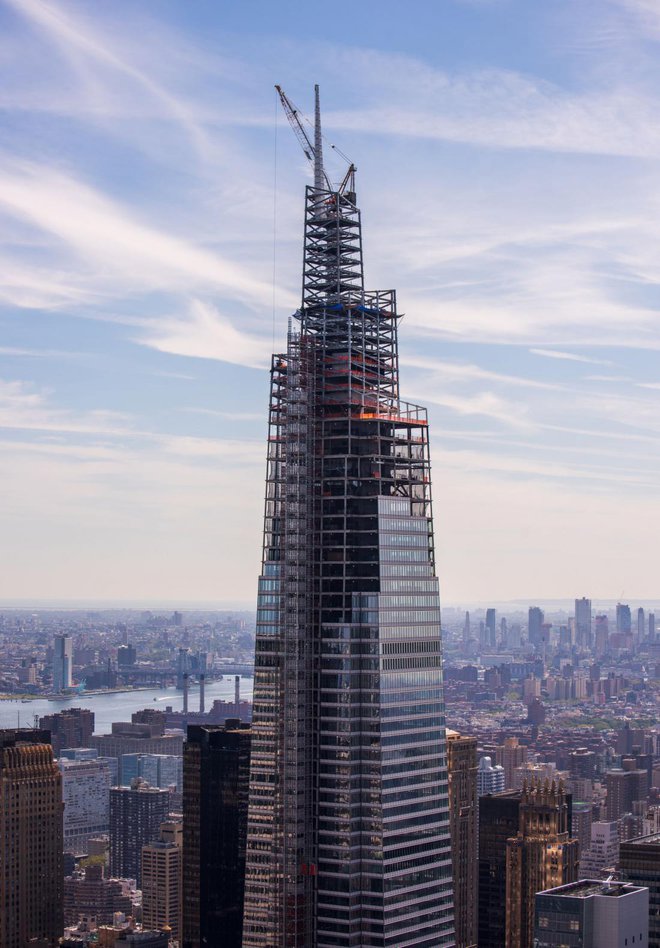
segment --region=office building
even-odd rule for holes
[[[243,948],[370,946],[395,945],[399,948],[454,945],[439,595],[434,563],[427,411],[399,399],[396,298],[393,291],[364,291],[360,218],[351,171],[338,191],[327,187],[321,160],[320,118],[317,110],[314,185],[306,193],[303,298],[288,337],[288,351],[273,358],[263,560],[258,607]]]
[[[497,643],[496,628],[496,611],[493,607],[486,610],[485,625],[485,641],[482,643],[488,648],[495,648]]]
[[[537,646],[541,644],[543,635],[542,627],[544,622],[544,615],[543,610],[538,607],[530,607],[528,613],[528,642],[532,645]]]
[[[135,665],[137,655],[135,647],[131,644],[121,644],[117,650],[117,663],[119,670],[129,668]]]
[[[116,757],[119,761],[119,782],[123,784],[123,774],[121,768],[121,759],[124,755],[135,754],[163,754],[173,756],[181,756],[183,751],[183,733],[162,733],[160,722],[153,723],[115,722],[112,726],[112,733],[104,735],[94,735],[90,741],[90,745],[98,750],[99,756],[108,757]]]
[[[170,807],[170,791],[150,787],[145,783],[137,781],[134,787],[113,787],[110,791],[110,876],[135,880],[139,889],[141,882],[141,863],[142,847],[159,839],[160,824],[167,821]]]
[[[178,823],[165,823],[161,829],[159,840],[143,847],[142,852],[142,924],[145,929],[163,931],[168,927],[173,940],[180,942],[182,935],[183,882],[182,871],[182,825]],[[224,942],[226,933],[222,932]]]
[[[505,942],[506,920],[506,863],[507,841],[518,834],[521,793],[513,791],[479,797],[479,820],[478,883],[478,948],[503,948]]]
[[[635,802],[646,800],[648,792],[648,773],[646,769],[638,769],[635,765],[635,761],[623,761],[627,769],[613,769],[605,774],[605,784],[607,791],[607,821],[614,821],[620,819],[624,814],[633,812]]]
[[[503,767],[505,776],[505,789],[511,789],[515,788],[515,775],[516,769],[526,763],[528,755],[528,748],[520,743],[518,737],[509,737],[505,739],[504,744],[496,748],[496,762]]]
[[[596,773],[596,757],[595,753],[587,748],[579,748],[569,753],[568,764],[568,769],[571,777],[584,778],[593,780]]]
[[[655,614],[650,612],[648,616],[648,638],[650,644],[655,644],[656,630],[656,621]]]
[[[648,889],[620,882],[583,880],[540,892],[536,896],[535,948],[569,948],[574,945],[583,948],[621,948],[625,946],[647,948],[648,940]]]
[[[619,863],[622,878],[638,886],[643,886],[649,889],[649,903],[648,918],[649,922],[648,939],[648,948],[660,948],[660,832],[624,841],[620,844]]]
[[[73,684],[73,643],[71,637],[67,635],[57,635],[54,639],[53,662],[53,693],[58,694],[64,692],[72,688]]]
[[[568,801],[561,782],[557,785],[546,780],[522,788],[520,806],[520,825],[516,836],[508,839],[506,845],[506,919],[505,948],[532,948],[534,941],[535,894],[539,891],[578,880],[579,842],[570,836],[571,818]]]
[[[159,754],[134,754],[122,755],[121,763],[122,785],[130,786],[132,781],[137,778],[142,778],[151,785],[164,789],[173,789],[178,793],[182,792],[183,780],[183,756]]]
[[[88,839],[109,832],[109,805],[111,781],[111,773],[107,766],[97,760],[85,760],[79,761],[60,758],[59,765],[62,775],[62,791],[64,806],[63,844],[65,852],[77,854],[87,854]]]
[[[579,647],[590,648],[592,643],[592,607],[591,600],[584,598],[575,600],[575,644]]]
[[[637,640],[640,644],[646,637],[646,621],[644,609],[641,607],[639,607],[637,613]]]
[[[63,932],[62,899],[63,866],[62,861],[62,797],[61,776],[55,762],[47,731],[39,729],[0,730],[0,945],[4,948],[26,948],[33,940],[45,948],[55,948]]]
[[[572,803],[571,824],[571,828],[572,836],[579,842],[579,851],[580,855],[590,849],[591,841],[591,829],[593,821],[593,805],[589,802],[574,799]]]
[[[580,879],[594,879],[605,878],[617,870],[619,859],[619,836],[618,825],[616,821],[596,821],[591,824],[590,842],[589,849],[580,853]]]
[[[596,615],[595,620],[595,657],[598,659],[602,658],[608,651],[609,645],[609,621],[607,615]]]
[[[632,627],[632,620],[630,606],[626,604],[618,603],[616,607],[616,623],[617,633],[625,635],[630,634]]]
[[[240,948],[242,941],[247,811],[251,732],[249,726],[233,719],[224,726],[204,725],[189,725],[184,749],[183,842],[184,885],[183,890],[183,948],[199,948],[213,944],[218,932],[223,932],[223,948]]]
[[[463,648],[467,647],[471,638],[471,630],[470,615],[469,611],[465,611],[465,618],[463,628],[463,634],[462,638]]]
[[[477,773],[477,739],[447,729],[449,796],[454,907],[455,939],[456,948],[474,948],[477,943],[477,867],[478,818]]]
[[[39,721],[39,727],[50,731],[54,756],[59,757],[63,749],[70,748],[88,748],[94,729],[95,721],[94,712],[81,708],[68,708],[63,711],[41,717]]]
[[[500,765],[493,766],[491,757],[485,756],[480,758],[477,770],[477,792],[479,797],[489,794],[493,794],[500,793],[505,790],[505,775],[504,768]]]

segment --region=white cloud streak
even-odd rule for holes
[[[565,352],[554,350],[532,348],[528,351],[535,355],[553,359],[583,363],[599,365],[612,365],[611,361]]]

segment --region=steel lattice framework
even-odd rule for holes
[[[353,192],[332,191],[316,186],[306,188],[303,303],[289,332],[286,353],[272,357],[262,576],[259,583],[244,935],[243,948],[435,948],[454,945],[439,600],[434,560],[427,411],[399,398],[396,300],[394,291],[364,291],[360,217]]]

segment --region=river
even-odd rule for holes
[[[0,728],[33,727],[35,715],[39,717],[73,707],[89,708],[95,715],[95,733],[110,733],[113,721],[130,721],[133,712],[149,707],[164,709],[169,705],[174,710],[182,710],[183,698],[182,692],[173,687],[131,691],[71,696],[71,698],[59,699],[0,700]],[[228,675],[219,681],[206,682],[205,702],[207,711],[215,698],[234,700],[234,675]],[[252,699],[253,679],[241,677],[241,699]],[[189,697],[189,708],[196,711],[199,707],[199,689],[197,685],[191,685]]]

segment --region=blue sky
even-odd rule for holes
[[[656,597],[658,589],[656,546],[660,535],[660,121],[660,5],[654,0],[459,0],[320,4],[162,0],[103,3],[6,0],[0,4],[0,330],[0,528],[3,540],[0,598],[182,599],[250,604],[259,566],[269,351],[281,348],[300,287],[303,189],[310,172],[275,98],[276,81],[302,109],[311,113],[313,82],[321,84],[325,135],[357,164],[368,285],[398,291],[403,395],[430,406],[439,574],[446,603],[524,597]],[[328,163],[337,180],[345,167],[336,152]]]

